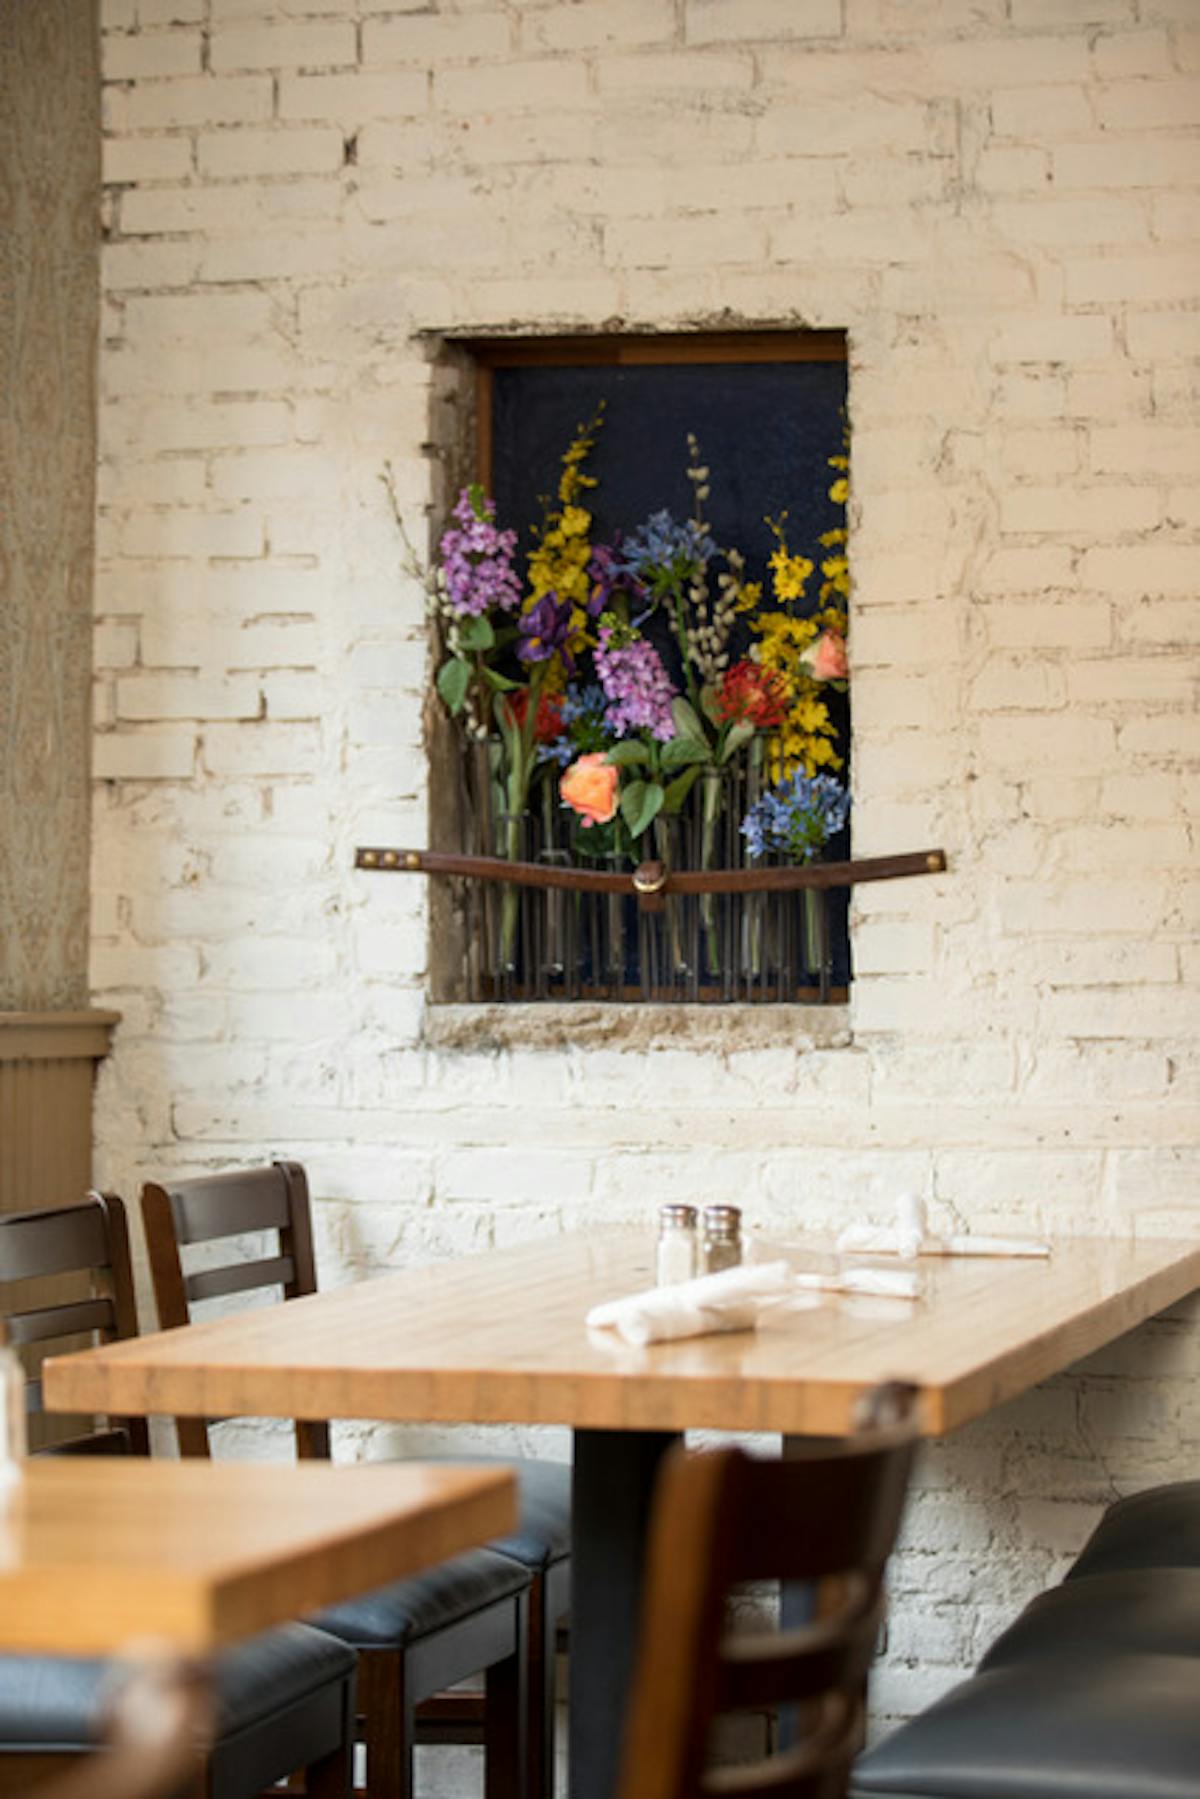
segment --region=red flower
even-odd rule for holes
[[[759,728],[776,729],[782,724],[788,712],[788,697],[786,683],[778,671],[765,668],[752,660],[743,660],[726,671],[714,701],[714,710],[720,723],[746,721]]]
[[[561,698],[557,695],[543,694],[539,696],[534,731],[535,742],[544,743],[554,742],[562,733],[562,711]],[[507,704],[518,728],[524,728],[528,710],[529,687],[521,687],[507,696]]]

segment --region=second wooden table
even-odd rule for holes
[[[11,1652],[95,1655],[115,1652],[135,1638],[155,1638],[182,1652],[203,1655],[296,1617],[431,1566],[512,1529],[516,1516],[515,1481],[505,1470],[410,1463],[339,1467],[311,1462],[292,1467],[115,1457],[66,1457],[29,1460],[18,1483],[0,1499],[0,1650]]]

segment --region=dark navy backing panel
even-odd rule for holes
[[[606,403],[605,421],[585,470],[599,479],[587,502],[594,515],[593,541],[605,541],[617,528],[628,532],[661,507],[682,518],[691,512],[692,488],[686,477],[688,430],[695,433],[712,481],[707,511],[718,545],[738,547],[747,557],[751,578],[762,579],[774,541],[763,519],[787,511],[790,548],[814,555],[820,534],[841,522],[841,513],[826,497],[833,475],[826,458],[841,451],[846,385],[844,362],[800,362],[496,368],[493,372],[493,487],[500,524],[518,529],[522,552],[532,547],[530,527],[542,520],[545,499],[555,500],[563,453],[579,425],[591,418],[602,398]]]
[[[521,567],[549,502],[556,506],[562,456],[576,432],[605,401],[605,419],[584,470],[598,479],[584,501],[593,514],[592,542],[609,541],[616,530],[628,532],[664,506],[680,519],[692,511],[686,434],[694,432],[711,477],[706,513],[718,546],[739,548],[746,557],[748,578],[764,581],[764,604],[771,605],[766,562],[776,542],[764,520],[786,512],[789,549],[809,555],[819,567],[809,581],[808,602],[815,604],[819,584],[820,534],[844,522],[844,511],[828,500],[830,455],[842,453],[847,386],[846,363],[816,360],[578,367],[542,365],[493,368],[492,488],[499,525],[518,530]],[[847,893],[831,894],[834,983],[843,984],[851,977]],[[831,705],[843,728],[842,747],[848,758],[848,700],[831,694]],[[830,860],[850,855],[849,827],[827,847]],[[746,638],[738,632],[733,653],[743,653]],[[659,644],[671,662],[671,646]]]

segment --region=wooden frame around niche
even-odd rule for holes
[[[474,420],[475,442],[474,478],[489,491],[492,484],[492,415],[494,370],[501,368],[530,367],[616,367],[786,362],[844,362],[847,358],[847,334],[837,331],[759,330],[742,332],[671,333],[634,335],[550,336],[521,339],[487,338],[455,339],[455,346],[474,362]]]

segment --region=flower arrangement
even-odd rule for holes
[[[425,583],[440,650],[436,690],[464,737],[483,752],[490,795],[477,797],[476,814],[488,816],[491,854],[519,855],[521,818],[539,819],[542,845],[575,857],[678,860],[672,827],[687,819],[693,865],[713,868],[719,839],[726,859],[810,862],[845,824],[849,801],[842,782],[844,713],[834,699],[849,683],[846,640],[849,581],[844,522],[822,536],[810,557],[789,541],[787,513],[765,520],[775,543],[761,581],[750,579],[742,550],[718,543],[706,515],[713,479],[695,436],[687,437],[688,517],[658,507],[630,528],[599,540],[591,503],[597,480],[587,467],[604,425],[603,406],[571,438],[520,576],[515,528],[497,519],[495,502],[477,485],[462,489],[429,568],[403,538],[407,568]],[[829,498],[844,511],[849,496],[845,447],[830,459]],[[511,956],[516,925],[516,890],[505,887],[502,956]],[[716,917],[710,897],[702,908],[712,961]]]

